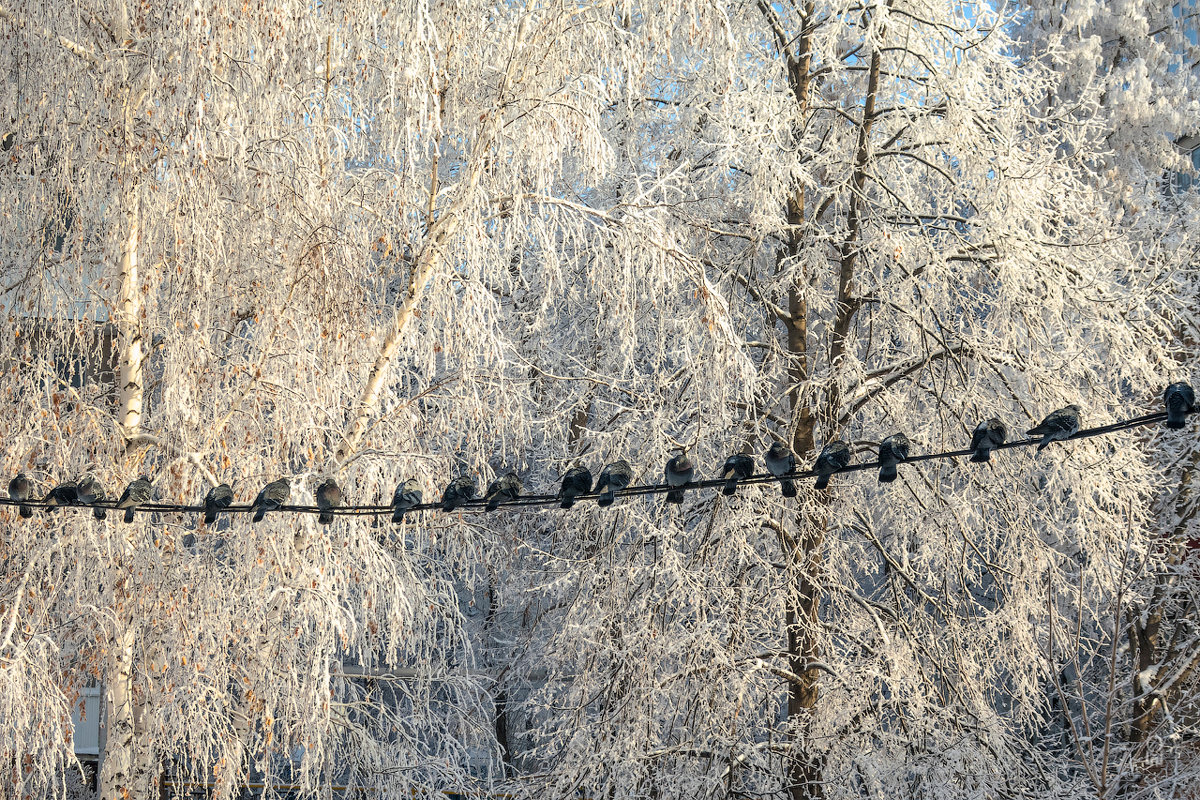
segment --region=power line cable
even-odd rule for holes
[[[614,492],[617,497],[643,497],[675,491],[693,491],[724,487],[726,483],[724,477],[694,481],[675,488],[666,484],[650,484],[628,487]],[[1062,441],[1070,441],[1101,436],[1166,421],[1168,412],[1156,412],[1102,426],[1080,430]],[[33,499],[21,500],[0,497],[0,505],[63,509],[117,508],[116,499],[88,504],[78,503],[62,504]],[[803,470],[780,476],[763,473],[737,479],[738,486],[763,484],[818,477],[815,470]],[[558,494],[523,494],[514,500],[502,501],[500,507],[534,508],[558,505],[560,501]],[[205,513],[205,506],[151,502],[137,505],[134,513]],[[327,511],[338,516],[368,516],[391,515],[395,509],[392,505],[335,506]],[[913,455],[899,463],[906,464],[970,456],[975,451],[968,449]],[[284,504],[268,513],[318,514],[322,512],[317,506]],[[993,452],[1041,444],[1043,436],[1004,442],[991,448]],[[831,474],[851,473],[880,468],[884,464],[877,460],[850,464],[835,470]],[[406,514],[427,511],[441,511],[441,501],[417,504],[406,510]],[[458,504],[456,510],[484,510],[487,498],[479,498]],[[218,510],[222,514],[250,513],[254,510],[250,504],[235,504]],[[592,492],[576,496],[577,501],[598,499],[608,493]],[[1200,413],[1200,408],[1185,413],[1191,414]]]

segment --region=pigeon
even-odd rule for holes
[[[970,461],[974,463],[989,462],[991,450],[1003,444],[1007,437],[1007,429],[1005,425],[1000,419],[992,417],[978,424],[972,435],[970,448],[973,452]]]
[[[902,433],[897,433],[888,437],[880,444],[879,453],[880,470],[879,475],[879,481],[883,483],[889,483],[896,480],[898,473],[897,464],[908,459],[910,448],[910,440]]]
[[[92,513],[95,520],[104,521],[107,517],[107,507],[102,504],[110,500],[105,490],[98,483],[94,489],[95,499],[93,502]]]
[[[21,503],[18,508],[20,517],[27,519],[31,517],[33,512],[31,507],[20,502],[30,500],[33,489],[32,484],[24,473],[20,473],[10,481],[8,488],[10,499]]]
[[[288,479],[281,478],[266,485],[258,494],[249,509],[255,512],[252,521],[256,523],[262,521],[266,512],[279,509],[288,499],[290,495],[290,483]]]
[[[140,505],[150,502],[152,489],[152,485],[148,478],[143,475],[129,484],[122,494],[115,507],[119,509],[125,509],[123,523],[133,523],[135,509]]]
[[[578,495],[588,493],[592,490],[593,480],[591,473],[586,467],[579,466],[569,469],[563,478],[561,488],[556,497],[561,498],[560,508],[568,509],[573,506]]]
[[[53,513],[57,506],[70,505],[76,502],[77,494],[76,488],[74,484],[70,482],[66,482],[52,488],[43,501],[46,505],[45,508],[47,513]]]
[[[228,484],[223,483],[209,490],[204,501],[205,514],[204,522],[207,526],[215,523],[219,511],[230,506],[233,502],[234,498],[231,488]]]
[[[409,478],[397,486],[393,496],[393,504],[394,510],[392,518],[393,524],[402,522],[406,511],[420,504],[423,498],[423,493],[419,481],[414,478]]]
[[[849,446],[843,442],[836,440],[825,445],[815,462],[814,469],[818,476],[814,487],[819,490],[824,489],[828,486],[831,475],[849,464],[851,459],[851,454]]]
[[[460,476],[452,481],[443,492],[442,499],[442,509],[446,512],[452,512],[456,508],[474,499],[477,493],[477,488],[474,479],[468,476]]]
[[[769,472],[776,477],[783,477],[795,471],[795,456],[786,445],[778,441],[774,441],[764,457],[764,461]],[[783,497],[797,497],[797,489],[794,481],[789,478],[785,478],[781,482],[781,489]]]
[[[334,516],[331,509],[341,505],[343,498],[342,491],[334,479],[330,478],[319,485],[315,491],[315,499],[320,511],[318,522],[323,525],[327,525],[332,522]]]
[[[754,461],[750,456],[743,454],[735,454],[726,459],[721,476],[726,482],[721,493],[727,496],[735,494],[738,480],[751,477],[754,470]]]
[[[1078,405],[1072,404],[1052,412],[1036,427],[1027,431],[1028,435],[1033,435],[1043,436],[1038,447],[1038,452],[1042,451],[1053,441],[1068,439],[1080,430],[1080,422],[1081,410]]]
[[[665,473],[666,483],[671,487],[682,487],[691,481],[695,471],[695,465],[684,451],[669,460],[665,467]],[[667,493],[666,502],[676,504],[682,504],[685,492],[681,489],[676,489]]]
[[[612,505],[615,501],[615,493],[629,486],[633,479],[632,469],[628,461],[622,459],[605,466],[601,472],[595,488],[601,495],[598,501],[598,505],[604,507]]]
[[[104,520],[107,516],[107,510],[104,506],[95,504],[104,502],[107,498],[104,488],[92,475],[86,475],[76,483],[76,503],[93,506],[93,517],[98,520]]]
[[[491,483],[485,492],[486,506],[486,511],[495,511],[501,502],[509,502],[517,499],[520,495],[522,488],[522,482],[515,473],[509,472]]]
[[[1193,388],[1185,382],[1176,382],[1168,386],[1164,393],[1164,403],[1167,413],[1166,426],[1171,429],[1182,429],[1185,425],[1185,415],[1195,410],[1195,394]]]

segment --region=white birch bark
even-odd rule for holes
[[[460,224],[456,213],[448,213],[438,220],[413,269],[403,300],[394,317],[369,373],[349,426],[335,454],[335,463],[344,463],[358,448],[372,417],[376,413],[386,377],[402,341],[413,313],[422,298],[427,284],[434,274],[441,257],[440,246],[451,237]]]
[[[122,241],[120,260],[118,267],[120,293],[118,312],[116,316],[121,342],[121,350],[118,375],[118,421],[127,441],[139,433],[142,420],[144,396],[144,354],[140,320],[141,302],[141,287],[139,280],[140,209],[137,188],[133,187],[121,195],[125,209],[126,234]]]
[[[137,800],[134,754],[135,750],[135,703],[133,693],[133,678],[136,631],[132,625],[128,625],[110,641],[106,662],[105,680],[106,726],[106,744],[97,788],[99,800]]]
[[[372,417],[378,410],[381,392],[391,365],[403,340],[409,323],[444,254],[444,249],[461,227],[463,215],[477,199],[478,188],[486,157],[493,144],[497,125],[496,112],[491,112],[482,125],[468,161],[469,171],[458,190],[457,198],[438,216],[433,218],[434,188],[437,184],[436,173],[432,181],[429,202],[431,225],[425,242],[411,273],[404,295],[370,370],[350,423],[336,452],[334,462],[341,465],[358,449]],[[433,168],[437,169],[436,159]]]

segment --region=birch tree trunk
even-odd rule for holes
[[[334,465],[342,465],[356,452],[373,416],[377,413],[385,381],[416,309],[423,298],[449,243],[461,228],[464,216],[478,198],[479,182],[485,168],[488,154],[494,143],[499,124],[500,109],[494,109],[484,116],[468,159],[467,173],[460,183],[454,200],[439,214],[435,215],[435,200],[438,189],[438,159],[433,160],[429,194],[429,223],[425,241],[413,267],[400,305],[394,314],[352,414],[350,422],[335,453]],[[500,92],[502,96],[511,79],[511,71],[506,74]],[[444,109],[444,97],[439,97],[439,108]]]
[[[135,762],[135,704],[133,692],[133,679],[136,632],[133,625],[127,625],[110,642],[106,660],[105,682],[106,724],[106,740],[102,766],[98,781],[98,797],[102,800],[137,800],[138,766]]]
[[[433,276],[441,256],[439,248],[453,233],[459,224],[457,216],[448,212],[434,227],[412,271],[402,303],[396,311],[376,357],[367,376],[364,387],[356,405],[349,425],[335,454],[335,464],[342,464],[356,452],[373,416],[377,412],[384,383],[414,312],[423,297],[427,284]]]
[[[121,344],[118,377],[118,422],[128,442],[140,433],[143,411],[144,384],[143,369],[144,352],[141,330],[141,287],[139,280],[140,206],[137,185],[124,190],[121,196],[127,233],[122,240],[120,261],[118,266],[120,293],[116,318]]]

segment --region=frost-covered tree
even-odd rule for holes
[[[542,398],[559,429],[533,452],[594,463],[633,453],[643,476],[660,476],[667,443],[688,444],[711,476],[729,453],[783,440],[808,464],[825,442],[845,438],[866,459],[884,436],[901,429],[927,451],[961,448],[978,421],[998,414],[1016,435],[1055,407],[1079,401],[1094,424],[1152,405],[1167,377],[1155,293],[1163,265],[1140,258],[1139,241],[1113,229],[1107,199],[1081,167],[1081,154],[1104,152],[1103,124],[1074,120],[1071,152],[1061,147],[1059,122],[1043,101],[1059,79],[1049,65],[1018,57],[1013,21],[988,4],[811,4],[712,8],[685,30],[663,30],[664,13],[646,7],[623,17],[634,61],[654,61],[664,40],[672,43],[650,83],[617,86],[610,126],[620,162],[605,185],[558,207],[579,231],[537,247],[575,255],[577,282],[543,282],[555,300],[527,302],[523,325],[535,330],[547,304],[562,308],[557,337],[537,351],[570,351],[573,369],[556,369]],[[502,656],[505,695],[526,697],[529,784],[560,797],[582,788],[603,796],[818,796],[1108,793],[1122,767],[1114,761],[1087,776],[1050,707],[1060,671],[1048,634],[1065,587],[1083,586],[1084,613],[1106,620],[1123,579],[1110,567],[1128,547],[1143,555],[1155,547],[1155,527],[1138,500],[1154,486],[1154,473],[1131,437],[1031,457],[1019,452],[980,469],[959,462],[903,470],[900,484],[877,488],[860,477],[789,503],[760,490],[730,502],[703,497],[676,511],[647,502],[591,519],[567,542],[554,524],[529,542],[520,571],[546,587],[532,596],[524,582],[501,594],[502,613],[529,632]],[[605,250],[578,238],[606,238]]]
[[[1112,226],[1135,245],[1137,260],[1151,263],[1164,280],[1152,301],[1160,315],[1162,373],[1187,380],[1195,369],[1197,248],[1200,196],[1194,191],[1195,177],[1191,151],[1200,141],[1200,7],[1187,2],[1123,4],[1075,3],[1065,6],[1028,4],[1019,29],[1022,56],[1053,66],[1057,77],[1043,101],[1062,149],[1075,155],[1080,172],[1108,200]],[[1194,674],[1200,662],[1194,639],[1197,623],[1194,506],[1192,491],[1198,461],[1192,437],[1151,438],[1143,443],[1165,479],[1147,499],[1159,538],[1141,559],[1123,556],[1119,588],[1104,627],[1068,613],[1077,623],[1074,648],[1064,648],[1078,674],[1078,686],[1065,688],[1078,699],[1060,706],[1069,725],[1085,731],[1091,720],[1102,719],[1109,742],[1102,750],[1075,748],[1083,764],[1115,763],[1120,791],[1131,793],[1154,788],[1165,792],[1195,782],[1196,758],[1178,744],[1195,734]],[[1073,133],[1082,119],[1103,130],[1099,146],[1077,150]],[[1090,767],[1097,780],[1106,780],[1103,767]]]
[[[5,267],[7,468],[26,470],[40,487],[88,471],[115,493],[141,471],[153,476],[161,499],[195,501],[219,481],[231,482],[244,503],[268,480],[289,475],[301,503],[321,474],[336,474],[351,501],[381,501],[403,477],[419,476],[429,497],[451,470],[476,468],[528,430],[530,407],[508,385],[494,296],[484,285],[510,275],[483,245],[496,212],[485,189],[495,183],[535,192],[571,168],[574,179],[598,169],[605,151],[596,123],[602,108],[586,77],[611,57],[608,17],[588,7],[541,10],[462,5],[231,6],[223,3],[150,6],[116,2],[96,8],[50,2],[4,7],[5,161],[0,186]],[[107,740],[100,786],[103,798],[146,797],[163,763],[230,793],[251,771],[310,790],[342,780],[383,787],[393,796],[463,786],[471,758],[488,757],[492,741],[474,709],[487,689],[473,673],[458,604],[472,586],[480,543],[457,520],[435,520],[383,550],[384,532],[345,518],[327,530],[286,515],[263,525],[195,532],[190,519],[143,517],[131,528],[62,512],[10,527],[5,537],[4,758],[14,780],[32,791],[56,784],[68,755],[67,708],[81,682],[96,678],[105,687]]]

